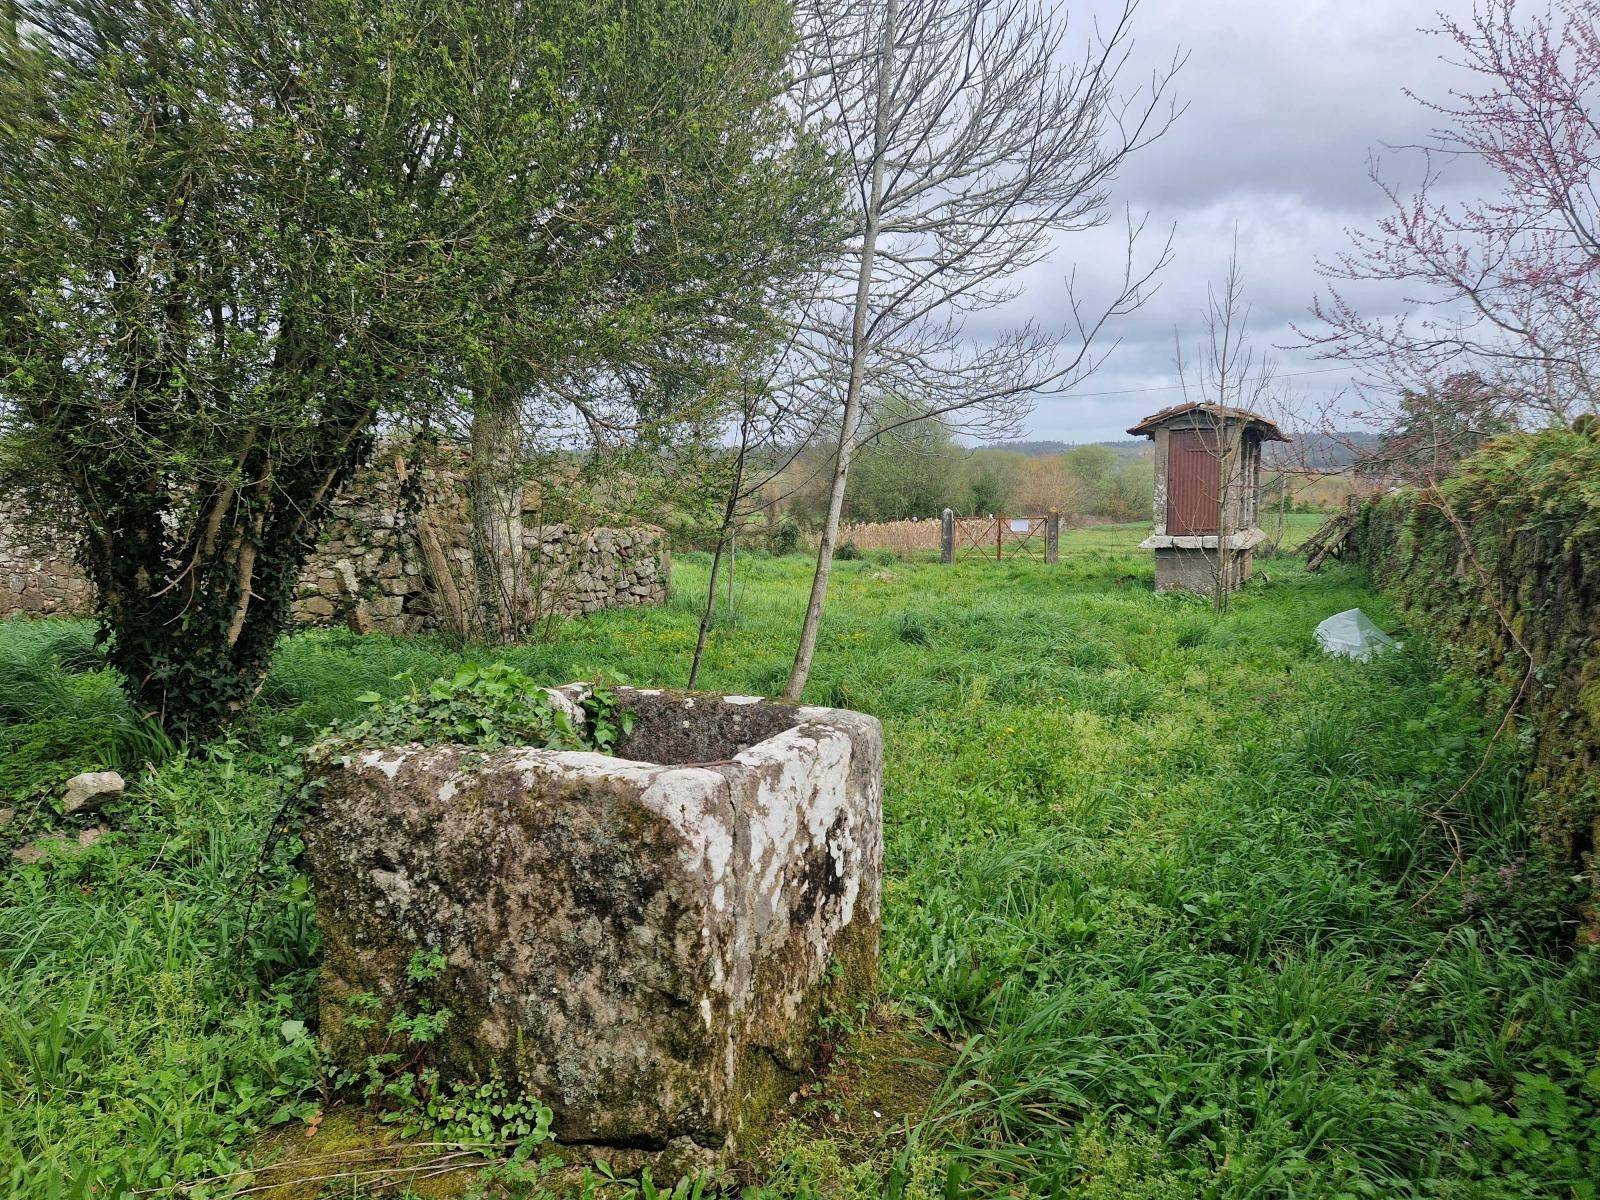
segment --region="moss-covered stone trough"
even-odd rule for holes
[[[819,1010],[833,991],[862,997],[875,976],[880,917],[882,738],[877,720],[855,712],[785,705],[756,698],[617,689],[617,704],[633,718],[612,756],[586,752],[409,745],[360,751],[320,765],[320,805],[307,826],[306,845],[325,945],[321,1002],[323,1040],[335,1055],[359,1067],[383,1023],[353,1018],[378,1005],[389,1013],[422,1003],[451,1011],[443,1033],[426,1052],[444,1074],[474,1078],[496,1073],[550,1105],[557,1140],[621,1162],[654,1161],[659,1174],[724,1163],[788,1095],[806,1067]],[[444,965],[419,984],[406,971],[419,951]]]

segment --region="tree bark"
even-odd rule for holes
[[[696,641],[686,685],[689,690],[696,689],[714,608],[719,574],[726,538],[726,525],[717,542],[712,563],[706,601],[699,623]]]
[[[519,639],[529,618],[528,590],[522,541],[522,480],[520,470],[520,431],[516,408],[494,393],[480,392],[473,414],[469,482],[480,621],[485,640],[505,644]]]
[[[415,516],[414,531],[426,570],[433,586],[434,598],[440,609],[439,615],[447,636],[457,643],[467,641],[472,631],[472,623],[455,574],[433,521],[424,495]],[[410,473],[402,455],[395,454],[395,473],[403,487]]]
[[[899,0],[888,0],[878,59],[877,92],[874,115],[874,150],[852,321],[850,370],[827,513],[819,544],[817,565],[793,665],[784,692],[785,701],[799,702],[810,673],[830,576],[850,464],[860,421],[867,352],[867,326],[872,290],[872,281],[883,194],[886,120],[890,97],[894,37],[899,8]]]

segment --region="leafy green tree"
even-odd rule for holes
[[[959,503],[958,483],[966,454],[956,443],[949,427],[937,417],[919,419],[900,427],[864,448],[851,474],[846,499],[847,516],[856,521],[888,521],[919,517],[937,517],[946,506]],[[825,515],[825,511],[817,513],[819,523]]]
[[[969,461],[967,475],[967,511],[975,515],[1000,515],[1009,507],[1021,474],[1021,457],[1012,453],[992,450],[976,452]]]
[[[368,452],[381,425],[449,412],[495,388],[568,395],[566,414],[601,427],[620,410],[661,415],[702,390],[680,381],[686,339],[669,340],[649,369],[630,373],[630,352],[672,328],[704,329],[719,316],[729,343],[743,337],[774,278],[800,258],[784,221],[826,190],[785,185],[804,147],[783,138],[769,111],[788,34],[776,0],[448,0],[186,0],[141,7],[96,0],[18,0],[20,37],[0,38],[0,407],[32,488],[71,503],[109,654],[144,707],[181,735],[210,731],[254,692],[285,621],[297,577],[334,495]],[[706,208],[734,174],[726,222],[709,221]],[[715,269],[749,292],[737,308],[710,279]],[[769,185],[780,197],[755,220],[751,193]],[[574,381],[599,372],[609,383],[579,392]],[[704,126],[696,104],[722,97]]]
[[[477,202],[494,208],[498,235],[470,276],[485,331],[462,376],[472,407],[473,503],[483,635],[501,641],[521,637],[527,616],[520,501],[528,449],[578,426],[592,446],[646,450],[676,461],[692,446],[705,469],[685,476],[712,475],[717,445],[759,365],[789,291],[840,236],[838,183],[831,165],[782,104],[792,32],[786,0],[662,0],[554,5],[489,3],[499,22],[473,21],[468,39],[477,75],[549,78],[550,87],[499,89],[488,117],[492,127],[519,133],[484,139],[500,152],[484,172],[500,182]]]
[[[1153,472],[1149,460],[1142,458],[1127,458],[1119,461],[1115,468],[1100,480],[1092,493],[1094,510],[1097,514],[1124,521],[1148,518],[1152,510],[1154,485]]]
[[[1120,458],[1114,448],[1098,444],[1086,444],[1072,447],[1062,453],[1068,471],[1091,493],[1116,471]]]

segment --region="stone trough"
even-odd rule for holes
[[[424,1000],[453,1014],[431,1053],[444,1074],[478,1078],[496,1072],[551,1106],[556,1139],[621,1164],[655,1163],[658,1175],[726,1162],[787,1096],[808,1066],[819,1008],[832,996],[864,998],[875,976],[880,915],[882,730],[869,715],[744,698],[623,689],[616,696],[635,721],[616,754],[416,745],[369,751],[321,768],[320,810],[307,825],[306,845],[324,940],[321,1015],[324,1042],[335,1055],[358,1065],[372,1049],[374,1031],[350,1020],[352,995],[371,992],[389,1012]],[[446,966],[420,986],[407,981],[406,965],[418,950],[442,952]]]

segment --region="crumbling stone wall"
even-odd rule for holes
[[[429,535],[457,586],[471,596],[473,565],[465,475],[459,456],[436,453],[422,465],[402,446],[382,449],[335,503],[333,513],[301,577],[292,612],[296,621],[310,625],[347,624],[361,631],[412,634],[444,627],[438,583],[422,545]],[[523,539],[540,615],[571,616],[619,606],[660,603],[666,599],[670,560],[663,532],[653,527],[583,529],[571,524],[541,522],[536,488],[530,488],[524,498]],[[88,615],[93,591],[58,534],[53,535],[14,506],[0,506],[0,618],[15,615]]]
[[[1534,675],[1517,716],[1531,747],[1532,819],[1574,872],[1587,874],[1592,898],[1588,934],[1600,935],[1600,660],[1600,440],[1600,423],[1580,430],[1561,429],[1497,439],[1437,491],[1400,491],[1367,504],[1357,526],[1356,549],[1370,576],[1406,610],[1413,623],[1455,650],[1454,665],[1494,680],[1508,699],[1519,689],[1530,664],[1518,641],[1534,659]]]

